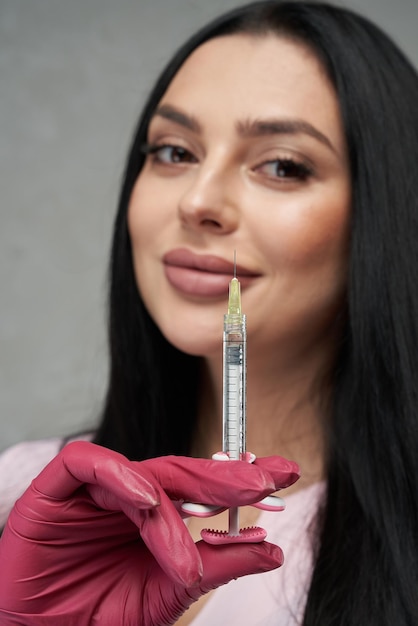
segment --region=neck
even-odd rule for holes
[[[284,362],[265,362],[256,356],[262,352],[258,349],[257,354],[248,353],[247,386],[247,449],[258,456],[280,455],[298,462],[301,469],[301,478],[289,491],[299,489],[323,478],[325,457],[325,424],[329,411],[328,407],[330,392],[325,373],[330,365],[331,355],[318,354],[314,351],[309,357],[288,359]],[[209,359],[204,362],[202,374],[202,388],[197,433],[194,450],[196,456],[209,457],[222,446],[222,360],[219,354],[216,359]]]

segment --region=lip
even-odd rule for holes
[[[173,287],[187,295],[211,298],[223,296],[227,297],[229,283],[234,274],[234,263],[214,255],[201,255],[184,248],[168,251],[163,257],[164,268],[167,279]],[[236,270],[242,289],[260,275],[238,264]]]

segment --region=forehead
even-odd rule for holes
[[[306,46],[298,42],[272,34],[263,36],[242,34],[235,34],[212,39],[198,47],[186,60],[174,77],[160,103],[178,106],[187,113],[198,118],[210,117],[225,121],[231,117],[240,120],[270,117],[301,117],[332,135],[332,141],[343,143],[339,107],[334,89],[314,53]]]

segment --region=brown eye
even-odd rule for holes
[[[289,159],[274,159],[276,160],[269,161],[260,166],[258,170],[273,178],[295,180],[306,180],[312,173],[310,169],[305,164]]]
[[[180,147],[174,146],[172,147],[166,147],[164,151],[164,158],[162,154],[160,157],[162,161],[166,159],[174,163],[187,162],[194,162],[195,160],[190,152]]]
[[[191,152],[181,146],[169,145],[153,145],[151,146],[145,146],[142,150],[148,154],[151,154],[156,162],[164,164],[191,163],[195,163],[197,160]]]

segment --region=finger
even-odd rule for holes
[[[122,455],[103,447],[84,441],[77,441],[69,444],[53,459],[33,482],[34,488],[41,493],[52,498],[63,499],[71,495],[83,484],[97,485],[114,494],[116,498],[139,508],[157,507],[159,503],[159,493],[151,482],[141,474],[139,466],[129,461]]]
[[[266,542],[250,544],[229,544],[215,547],[201,541],[197,545],[203,565],[203,576],[199,587],[204,593],[239,577],[251,574],[262,573],[276,569],[282,565],[284,560],[283,553],[279,546]]]
[[[200,582],[203,572],[201,558],[194,542],[184,522],[173,504],[166,494],[161,492],[161,506],[145,511],[141,511],[139,517],[139,527],[142,538],[160,566],[173,581],[179,582],[186,587],[194,586]]]
[[[287,460],[279,456],[275,455],[273,456],[256,458],[254,465],[268,472],[274,481],[276,490],[283,489],[295,483],[300,477],[300,472],[299,467],[295,462]]]
[[[142,462],[160,484],[171,498],[218,505],[226,507],[250,504],[261,499],[275,491],[284,484],[291,484],[298,476],[298,468],[296,464],[280,457],[273,457],[262,464],[252,464],[241,461],[229,461],[224,463],[205,459],[196,459],[185,457],[170,456],[157,459],[152,459]],[[269,470],[271,465],[272,474]]]
[[[200,581],[202,574],[202,563],[194,542],[175,504],[171,501],[160,487],[156,485],[159,490],[160,505],[154,509],[148,510],[140,509],[119,499],[112,493],[97,485],[89,485],[86,489],[98,508],[113,511],[120,511],[138,528],[139,534],[153,556],[164,571],[173,581],[181,584],[186,587],[191,586]]]

